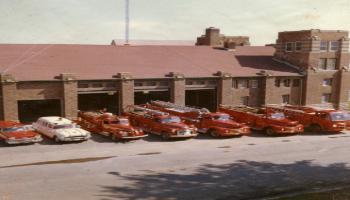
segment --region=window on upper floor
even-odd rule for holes
[[[323,86],[332,86],[333,79],[331,78],[326,78],[328,79],[324,79],[322,83]]]
[[[295,51],[301,51],[302,49],[302,42],[299,41],[295,43]]]
[[[252,88],[258,88],[259,86],[258,80],[251,80],[250,83],[251,81],[250,86]]]
[[[285,46],[285,50],[286,52],[290,52],[293,51],[293,43],[291,42],[287,42]]]
[[[284,79],[283,82],[284,87],[290,87],[290,79]]]
[[[330,103],[331,101],[331,93],[326,93],[322,95],[321,100],[322,103]]]
[[[327,60],[328,59],[322,58],[319,59],[319,64],[318,68],[324,70],[328,69],[327,68],[327,64],[326,66]]]
[[[235,81],[234,79],[233,85],[234,83],[234,88],[236,89],[240,89],[249,88],[249,81],[245,79],[236,79]]]
[[[275,81],[275,85],[276,87],[280,87],[281,81],[281,79],[276,78]]]
[[[323,51],[327,51],[328,49],[328,41],[321,41],[320,44],[320,50]]]
[[[329,58],[331,59],[327,59],[327,70],[335,70],[336,69],[337,59],[333,58]]]
[[[331,41],[330,44],[330,50],[333,51],[338,51],[339,49],[339,41]]]

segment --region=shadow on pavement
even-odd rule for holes
[[[296,162],[291,164],[276,164],[268,162],[259,162],[242,160],[235,163],[223,165],[213,165],[209,164],[201,166],[195,171],[187,171],[184,169],[180,172],[178,171],[159,173],[153,171],[140,175],[123,175],[122,172],[109,172],[109,176],[115,176],[117,180],[124,180],[119,182],[123,182],[123,185],[107,185],[101,186],[101,194],[98,195],[99,199],[105,200],[120,199],[177,199],[182,200],[191,199],[232,199],[236,200],[257,199],[301,193],[311,191],[317,191],[326,188],[349,185],[350,183],[350,169],[343,163],[339,163],[326,166],[317,165],[308,160]]]

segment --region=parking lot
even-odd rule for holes
[[[258,133],[239,138],[217,139],[202,135],[194,139],[171,141],[165,142],[155,136],[150,136],[141,140],[115,143],[108,139],[95,134],[89,141],[80,143],[57,144],[47,139],[40,144],[19,146],[0,145],[0,200],[24,199],[28,200],[47,199],[99,199],[103,200],[114,199],[256,199],[281,196],[307,191],[314,191],[350,185],[350,158],[349,154],[350,132],[341,134],[307,134],[285,137],[268,137]]]

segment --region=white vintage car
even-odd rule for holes
[[[33,122],[33,128],[38,132],[48,137],[53,139],[57,142],[81,141],[88,140],[91,136],[90,132],[87,131],[82,129],[70,120],[61,117],[57,117],[53,116],[55,117],[42,117],[38,119],[34,124]]]

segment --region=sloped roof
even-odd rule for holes
[[[18,81],[41,80],[52,80],[61,73],[73,73],[79,80],[88,79],[110,79],[119,72],[130,72],[134,78],[163,78],[170,72],[176,72],[184,74],[187,77],[212,77],[217,71],[221,71],[230,73],[234,76],[256,76],[262,69],[272,73],[277,76],[292,76],[299,75],[296,70],[290,67],[272,60],[274,49],[273,47],[255,47],[251,46],[239,47],[234,52],[214,49],[208,46],[124,46],[102,45],[71,45],[49,44],[45,45],[41,44],[37,45],[29,44],[0,44],[0,69],[2,74],[12,74]]]

